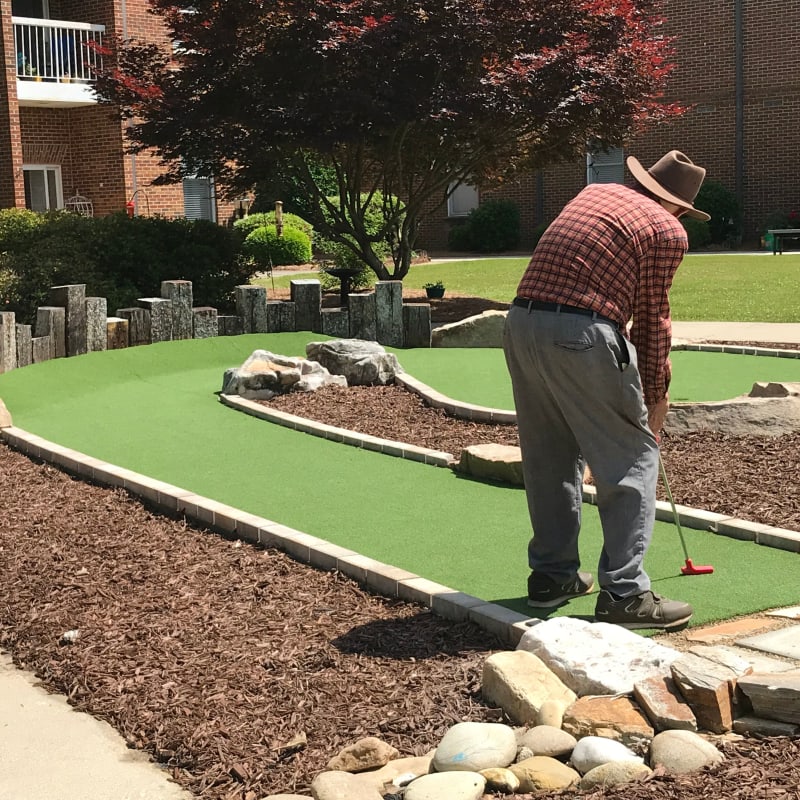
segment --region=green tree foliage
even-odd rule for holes
[[[98,81],[99,92],[131,121],[129,131],[136,149],[154,148],[171,165],[164,180],[179,180],[186,171],[215,175],[234,192],[258,184],[276,171],[295,182],[310,206],[302,211],[326,239],[357,245],[359,257],[383,280],[407,275],[420,221],[437,203],[443,203],[451,183],[467,180],[487,188],[524,171],[583,154],[590,137],[605,145],[617,145],[641,126],[681,111],[658,101],[669,66],[670,45],[659,33],[654,0],[568,0],[546,3],[536,0],[277,0],[273,2],[196,0],[189,15],[171,0],[150,0],[181,49],[178,53],[151,45],[117,42],[114,66]],[[364,220],[368,207],[380,194],[384,224],[371,234]],[[329,201],[330,189],[319,182],[320,168],[335,179],[336,206]],[[390,265],[385,264],[375,246],[391,238],[394,243]]]
[[[493,199],[483,203],[469,213],[464,222],[451,229],[448,242],[451,249],[487,253],[508,251],[518,246],[520,235],[520,214],[518,205],[511,200]]]
[[[695,206],[709,214],[711,218],[708,222],[709,235],[711,243],[733,245],[737,244],[742,232],[742,216],[738,201],[734,193],[722,184],[712,180],[706,180],[701,187],[695,201]]]

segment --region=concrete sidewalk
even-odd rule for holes
[[[192,796],[170,781],[166,773],[142,753],[128,748],[122,738],[110,725],[87,714],[74,711],[62,696],[50,694],[36,685],[35,676],[15,668],[8,654],[0,653],[0,800],[189,800]]]
[[[673,340],[692,341],[764,342],[769,343],[800,344],[800,323],[721,322],[717,321],[705,322],[682,322],[672,320]]]

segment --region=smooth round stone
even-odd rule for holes
[[[462,772],[443,772],[422,776],[408,785],[405,791],[404,800],[481,800],[486,786],[486,782],[482,775],[474,772]]]
[[[565,709],[564,703],[557,700],[546,700],[541,705],[539,709],[537,721],[539,726],[551,726],[557,728],[561,728]]]
[[[707,766],[722,762],[724,758],[714,745],[692,731],[680,730],[667,730],[656,735],[651,742],[649,761],[652,767],[661,766],[670,774],[684,774],[698,771]]]
[[[547,756],[534,756],[518,763],[509,768],[520,780],[519,792],[557,791],[565,789],[577,784],[581,777],[579,773],[557,760]]]
[[[638,761],[627,760],[610,762],[596,767],[585,774],[578,785],[581,790],[589,790],[606,787],[612,787],[638,780],[642,780],[652,774],[652,770],[646,765]]]
[[[496,723],[463,722],[455,725],[446,732],[435,752],[432,765],[434,772],[462,771],[478,772],[483,769],[494,767],[505,767],[512,763],[516,757],[517,745],[515,733],[510,726]]]
[[[516,775],[507,768],[490,768],[481,771],[480,774],[485,778],[488,790],[498,792],[509,794],[516,792],[519,788],[520,782]]]
[[[538,725],[525,733],[520,740],[520,745],[530,749],[533,755],[549,756],[559,758],[569,757],[577,743],[577,739],[567,732],[555,727],[547,725]]]
[[[588,736],[579,740],[572,752],[570,764],[583,775],[596,767],[609,762],[631,760],[643,763],[643,759],[638,756],[631,750],[619,742],[602,737]]]

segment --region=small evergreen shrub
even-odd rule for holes
[[[704,182],[699,191],[694,203],[695,207],[709,214],[711,218],[708,222],[711,243],[734,246],[739,243],[742,232],[741,210],[735,194],[722,184],[712,180]]]
[[[252,260],[260,270],[268,270],[275,266],[290,265],[301,265],[311,262],[311,241],[308,235],[296,228],[284,227],[282,235],[278,237],[275,225],[268,225],[257,228],[248,234],[242,246],[243,253]]]
[[[233,223],[234,230],[241,234],[243,238],[256,229],[264,226],[275,225],[275,211],[254,213],[237,220]],[[313,241],[313,226],[303,218],[297,215],[289,213],[283,213],[282,218],[284,231],[290,227],[303,231]]]
[[[517,204],[510,200],[494,199],[488,200],[472,210],[463,223],[452,228],[448,238],[448,244],[451,249],[485,253],[511,250],[518,246],[520,235],[520,213]]]
[[[689,250],[696,250],[706,246],[712,242],[711,231],[709,222],[685,216],[680,219],[680,220],[687,232],[689,244]]]

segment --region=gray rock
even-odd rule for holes
[[[655,643],[619,626],[603,623],[592,623],[569,617],[561,617],[544,621],[530,628],[520,639],[518,649],[536,654],[576,695],[631,694],[636,681],[655,675],[670,674],[669,666],[680,655],[678,651]]]
[[[332,374],[345,376],[348,385],[383,385],[392,383],[397,373],[403,371],[395,355],[386,352],[385,348],[376,342],[353,339],[340,339],[321,342],[309,342],[306,346],[306,355],[310,360],[318,362]]]
[[[776,674],[753,674],[739,679],[738,687],[747,697],[750,701],[756,714],[771,719],[789,723],[800,723],[800,669]]]
[[[610,762],[598,766],[586,773],[579,783],[580,790],[589,790],[607,787],[612,787],[644,779],[652,775],[652,770],[646,765],[640,761],[627,760]]]
[[[464,722],[455,725],[446,732],[435,751],[432,766],[436,772],[459,771],[477,771],[492,767],[505,767],[513,762],[517,751],[516,737],[512,728],[506,725],[494,723]]]
[[[488,657],[484,663],[482,675],[482,695],[486,701],[502,708],[514,721],[524,725],[536,723],[541,705],[548,701],[556,700],[567,705],[575,701],[575,693],[562,682],[540,658],[524,649],[512,651],[500,651]]]
[[[405,791],[404,800],[479,800],[483,795],[486,784],[485,778],[476,772],[443,772],[424,776],[410,783]]]
[[[11,415],[1,398],[0,399],[0,428],[8,427],[12,427],[13,423]]]
[[[256,350],[248,358],[241,367],[227,369],[223,377],[222,394],[235,395],[254,400],[268,399],[291,390],[296,391],[313,391],[323,385],[331,384],[346,386],[346,380],[341,376],[332,375],[316,361],[274,354],[265,350]]]
[[[705,767],[718,763],[725,759],[715,746],[694,732],[682,730],[669,730],[657,734],[651,743],[649,759],[651,768],[662,766],[668,774],[685,774],[701,770]]]
[[[672,434],[681,434],[699,430],[717,431],[736,436],[754,435],[765,436],[777,436],[795,432],[800,426],[800,398],[793,394],[788,396],[739,397],[732,400],[697,403],[675,403],[671,405],[665,424],[665,430]]]
[[[617,741],[596,736],[587,736],[578,741],[571,755],[570,764],[579,772],[584,775],[596,767],[615,761],[633,761],[641,764],[644,760],[624,745]]]
[[[504,445],[493,443],[487,443],[469,446],[462,450],[458,463],[454,468],[458,472],[480,478],[518,486],[524,485],[520,447]]]
[[[507,312],[499,310],[488,310],[483,313],[466,318],[461,321],[439,326],[431,332],[431,347],[468,348],[502,348],[502,338]]]
[[[529,748],[533,755],[548,756],[565,760],[569,757],[577,743],[577,739],[569,733],[558,728],[546,725],[539,725],[525,732],[520,740],[520,745]]]

